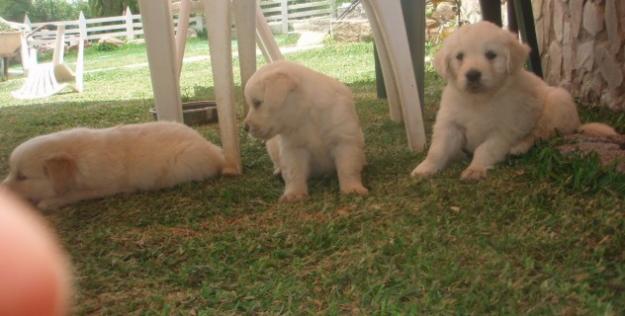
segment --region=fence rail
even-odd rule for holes
[[[270,25],[280,25],[280,29],[282,33],[287,33],[289,29],[289,25],[290,21],[310,18],[327,16],[332,17],[336,17],[336,0],[320,0],[301,3],[296,3],[292,0],[261,0],[260,4],[263,12],[267,20]]]
[[[336,12],[335,0],[313,0],[302,3],[297,3],[293,0],[260,0],[261,8],[269,24],[273,26],[279,26],[279,30],[284,33],[288,32],[291,21],[323,16],[334,17]],[[94,41],[108,37],[120,37],[131,40],[138,36],[144,35],[140,15],[131,13],[128,7],[125,14],[121,16],[86,19],[87,31],[87,40]],[[51,24],[56,25],[64,25],[66,29],[65,33],[66,41],[71,42],[78,36],[78,20],[70,21],[60,21],[40,23],[31,23],[27,15],[23,24],[18,24],[30,31],[38,27]],[[41,29],[32,37],[36,45],[53,40],[57,31]],[[190,27],[199,31],[204,29],[203,15],[196,15],[189,18]],[[176,26],[178,19],[174,17],[174,26]]]

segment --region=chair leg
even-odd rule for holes
[[[274,38],[270,28],[259,5],[257,3],[256,10],[256,25],[257,37],[259,40],[259,47],[263,50],[264,48],[264,56],[269,56],[268,63],[272,62],[284,59],[284,58]]]
[[[483,20],[492,22],[501,27],[502,26],[501,7],[501,0],[479,0]]]
[[[384,79],[382,72],[382,68],[380,62],[380,58],[377,52],[377,48],[374,42],[374,63],[376,82],[376,87],[377,97],[380,99],[387,99],[386,89]]]
[[[56,65],[60,64],[64,62],[64,42],[65,26],[61,24],[57,26],[57,30],[56,34],[55,43],[53,54],[53,64]]]
[[[183,121],[180,90],[175,61],[176,52],[175,52],[173,28],[171,24],[164,21],[171,21],[171,15],[169,6],[169,2],[163,1],[143,0],[139,0],[141,14],[147,51],[148,62],[150,67],[150,73],[154,95],[154,99],[158,120],[167,120],[181,122]]]
[[[188,31],[190,14],[192,3],[191,5],[191,0],[180,0],[180,8],[178,16],[178,21],[177,30],[175,35],[176,51],[176,55],[177,77],[179,81],[183,64],[183,60],[186,46],[186,40]]]
[[[515,0],[508,0],[507,5],[508,26],[509,30],[514,33],[518,33],[519,30],[518,25],[516,18],[516,11],[514,7],[514,4]]]
[[[411,59],[410,50],[407,41],[407,35],[401,5],[398,1],[370,0],[365,1],[375,15],[379,30],[373,32],[377,43],[383,43],[387,51],[387,55],[397,87],[399,97],[402,111],[402,115],[406,131],[409,147],[413,150],[419,152],[423,150],[426,142],[419,95]],[[404,71],[409,68],[412,71]]]
[[[535,28],[531,1],[513,1],[514,8],[516,12],[517,23],[520,31],[521,37],[531,48],[529,62],[530,69],[539,77],[543,77],[542,69]]]
[[[236,113],[236,105],[234,95],[234,86],[232,68],[231,33],[230,8],[230,0],[203,0],[206,25],[207,28],[211,62],[213,74],[216,100],[219,119],[219,126],[224,154],[226,159],[227,165],[223,173],[234,174],[241,174],[241,164],[239,142],[239,131],[237,126]]]
[[[241,81],[241,88],[244,89],[248,80],[256,70],[256,44],[255,39],[256,17],[256,5],[255,1],[245,0],[235,0],[233,3],[236,29],[237,33],[239,58]],[[245,113],[247,113],[248,107],[247,103],[244,104]]]
[[[424,1],[404,0],[401,1],[408,39],[408,43],[410,48],[411,58],[413,64],[415,76],[418,88],[421,106],[424,104],[425,60],[425,23],[426,25],[425,19],[426,15],[425,10],[425,5]]]
[[[388,49],[385,42],[382,40],[384,36],[375,10],[369,1],[364,1],[363,5],[367,14],[374,36],[376,44],[375,46],[380,65],[381,71],[389,107],[389,115],[392,121],[397,122],[402,122],[402,106],[396,84],[395,77],[388,53]]]

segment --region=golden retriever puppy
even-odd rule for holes
[[[365,164],[364,147],[364,140],[349,88],[334,79],[295,63],[284,61],[280,61],[265,66],[257,71],[249,80],[245,88],[245,97],[250,109],[244,122],[246,128],[252,136],[266,141],[267,148],[274,165],[275,173],[280,173],[285,183],[285,190],[280,201],[294,201],[304,199],[308,194],[307,179],[312,175],[337,171],[341,193],[367,194],[367,190],[361,183],[361,172]]]
[[[194,130],[182,124],[170,122],[153,122],[149,123],[126,125],[103,129],[76,128],[33,138],[16,147],[9,158],[10,170],[3,184],[19,194],[35,203],[40,209],[54,209],[77,201],[107,196],[119,193],[166,188],[184,182],[202,179],[221,174],[225,162],[221,149],[205,139]]]
[[[462,26],[446,39],[434,60],[435,69],[447,82],[433,129],[432,141],[426,159],[413,170],[412,177],[426,177],[440,171],[452,160],[466,151],[473,153],[471,164],[462,172],[461,179],[474,180],[486,177],[487,171],[509,154],[521,154],[529,150],[537,139],[546,139],[558,133],[567,135],[574,132],[581,126],[574,101],[569,93],[561,88],[548,86],[542,79],[522,68],[531,48],[519,41],[516,35],[488,22],[480,22],[475,24]],[[597,131],[596,125],[587,128]]]

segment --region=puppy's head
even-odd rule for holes
[[[289,69],[292,63],[284,62],[277,62],[265,66],[255,73],[249,80],[245,88],[245,95],[246,101],[249,106],[249,111],[244,121],[245,128],[253,136],[260,139],[267,140],[282,132],[291,123],[294,118],[292,111],[295,111],[296,103],[291,101],[292,95],[298,87],[299,81]]]
[[[68,153],[59,152],[50,146],[49,141],[46,136],[32,139],[20,145],[13,151],[9,160],[9,174],[1,184],[25,198],[37,204],[40,200],[61,196],[74,186],[77,169],[76,162]]]
[[[528,56],[530,48],[519,41],[515,34],[501,28],[492,23],[484,21],[469,25],[465,25],[461,27],[444,41],[434,60],[434,64],[436,71],[451,84],[463,91],[474,94],[494,92],[504,84],[507,78],[513,75],[520,70]]]

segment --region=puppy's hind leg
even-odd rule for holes
[[[162,164],[159,171],[159,176],[154,183],[151,182],[142,189],[150,189],[170,187],[182,183],[192,181],[199,181],[222,174],[223,175],[237,175],[237,172],[229,170],[221,148],[207,141],[201,140],[182,144],[180,149],[176,153],[175,159],[170,159],[166,164]]]
[[[365,163],[365,159],[363,151],[361,147],[356,145],[349,144],[347,145],[339,145],[335,150],[335,162],[339,180],[340,189],[343,194],[355,193],[361,195],[366,195],[369,191],[362,185],[361,174],[362,170]]]
[[[535,135],[531,134],[522,139],[511,148],[509,153],[514,156],[518,156],[522,155],[526,153],[532,148],[535,143]]]
[[[464,141],[464,135],[462,130],[456,124],[435,124],[433,133],[432,142],[425,160],[420,163],[411,173],[411,177],[426,177],[435,174],[445,167],[450,160],[461,155],[461,151]]]

